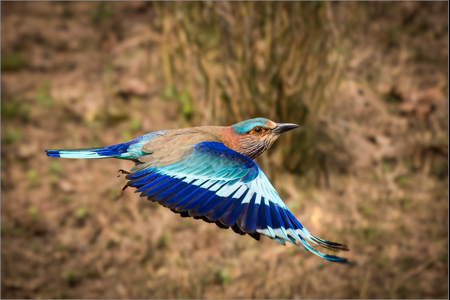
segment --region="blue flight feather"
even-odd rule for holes
[[[192,146],[195,150],[189,155],[184,156],[177,162],[164,167],[140,166],[143,170],[127,175],[129,185],[135,187],[152,201],[156,201],[162,205],[187,216],[202,217],[211,222],[215,222],[222,227],[228,227],[238,226],[238,232],[243,234],[247,233],[258,239],[261,233],[284,245],[286,241],[301,246],[308,251],[331,261],[346,263],[345,259],[321,253],[311,246],[307,241],[334,250],[346,250],[345,246],[316,238],[305,229],[289,211],[258,166],[250,159],[216,142],[203,142]]]

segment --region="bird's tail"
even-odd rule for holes
[[[110,146],[97,148],[75,149],[49,149],[45,150],[48,157],[58,157],[76,159],[91,159],[112,158],[116,158],[130,160],[138,160],[141,156],[146,154],[141,149],[144,144],[150,141],[157,136],[160,135],[166,131],[160,131],[147,134],[127,142]]]
[[[135,149],[133,148],[137,148],[140,153],[140,147],[132,147],[138,145],[139,138],[128,142],[105,147],[96,148],[74,149],[49,149],[45,150],[48,157],[56,157],[76,159],[90,159],[113,158],[134,159],[134,151],[130,151]]]
[[[107,146],[109,147],[97,148],[75,149],[45,149],[47,156],[52,157],[56,157],[76,159],[89,159],[110,158],[117,157],[122,154],[110,148],[113,146]]]

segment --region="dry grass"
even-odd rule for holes
[[[448,72],[448,27],[445,2],[429,4],[414,2],[390,3],[311,3],[194,2],[186,3],[118,2],[2,3],[2,129],[1,170],[2,298],[448,298]],[[115,198],[126,180],[115,177],[117,170],[130,168],[132,163],[121,161],[73,161],[47,158],[42,149],[90,147],[115,144],[152,131],[196,125],[225,125],[257,116],[305,125],[305,130],[285,134],[258,162],[296,217],[317,236],[349,245],[351,251],[344,254],[356,264],[350,267],[329,263],[295,247],[284,247],[264,238],[260,243],[200,221],[184,219],[159,206],[142,199],[128,190],[120,200]]]

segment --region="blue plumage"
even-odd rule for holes
[[[137,138],[125,143],[118,144],[110,146],[98,148],[72,149],[49,149],[45,150],[48,157],[56,157],[78,159],[88,159],[111,158],[115,158],[132,160],[136,160],[140,157],[145,154],[141,149],[144,144],[161,135],[164,131],[160,131],[158,132],[150,133]]]
[[[126,177],[128,181],[127,186],[135,187],[137,192],[151,201],[155,201],[184,217],[190,216],[208,222],[212,222],[222,228],[231,228],[235,232],[242,235],[247,234],[259,241],[260,235],[264,235],[283,245],[289,242],[330,261],[346,263],[346,259],[324,254],[313,248],[319,246],[332,250],[348,250],[345,246],[315,237],[300,224],[283,202],[264,174],[252,159],[264,151],[280,133],[298,127],[294,124],[279,124],[263,118],[257,118],[239,123],[227,128],[209,128],[202,130],[198,128],[183,130],[154,132],[125,143],[101,148],[61,150],[46,150],[47,156],[79,159],[86,158],[115,158],[133,160],[137,164]]]
[[[236,227],[258,239],[260,234],[266,235],[280,243],[290,242],[295,244],[299,243],[306,249],[321,257],[333,261],[346,263],[345,259],[323,254],[312,247],[309,243],[324,246],[329,249],[340,250],[346,249],[342,245],[321,240],[310,234],[295,218],[289,211],[262,172],[252,160],[216,142],[204,142],[192,146],[194,150],[192,154],[171,165],[160,167],[149,167],[138,172],[127,175],[128,185],[137,188],[136,192],[140,192],[149,199],[180,213],[191,216],[206,218],[205,220],[218,223],[222,227]]]
[[[233,129],[235,133],[240,134],[246,133],[256,127],[263,127],[267,125],[268,119],[264,118],[255,118],[253,119],[247,120],[236,124],[232,126]]]

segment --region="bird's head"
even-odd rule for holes
[[[299,125],[287,123],[276,123],[270,120],[263,118],[256,118],[241,122],[231,126],[234,133],[238,141],[236,147],[234,150],[253,159],[257,157],[270,147],[280,134],[289,130],[299,127]]]

